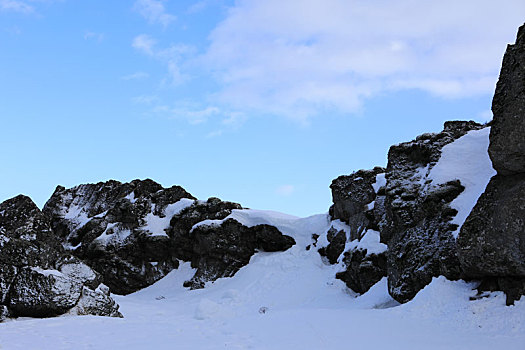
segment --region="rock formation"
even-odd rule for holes
[[[483,280],[481,289],[504,290],[507,295],[507,303],[511,304],[525,293],[525,24],[519,30],[515,44],[508,47],[503,60],[503,64],[492,105],[494,117],[490,135],[489,153],[498,175],[493,177],[463,226],[458,239],[458,252],[465,278]]]
[[[47,219],[29,197],[18,196],[0,204],[0,303],[3,317],[12,316],[46,317],[59,315],[68,312],[74,314],[88,314],[120,317],[116,303],[109,295],[109,290],[101,282],[101,277],[86,265],[66,252],[53,232]],[[80,304],[92,304],[91,308],[82,308]]]
[[[129,183],[114,181],[82,185],[68,189],[59,186],[43,210],[50,219],[55,230],[72,253],[101,274],[105,283],[117,294],[128,294],[152,284],[180,265],[178,261],[191,261],[193,267],[198,269],[196,275],[187,285],[193,288],[203,287],[205,282],[231,276],[249,262],[249,257],[258,249],[269,251],[285,250],[295,243],[291,237],[284,236],[274,227],[259,227],[249,228],[231,220],[218,224],[193,227],[201,222],[223,220],[235,209],[243,209],[239,204],[210,198],[206,201],[199,201],[181,187],[175,186],[166,189],[151,180],[135,180]]]

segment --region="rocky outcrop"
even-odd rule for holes
[[[197,272],[190,281],[185,282],[185,286],[193,288],[202,288],[206,282],[215,280],[221,277],[231,277],[242,267],[248,264],[251,257],[258,249],[268,252],[285,251],[296,243],[292,237],[284,235],[275,227],[268,225],[257,225],[249,228],[231,218],[219,223],[211,222],[196,226],[190,233],[193,244],[194,255],[192,261],[192,267],[197,268]]]
[[[400,302],[405,302],[413,298],[418,291],[431,282],[432,278],[442,275],[450,279],[458,279],[461,275],[456,249],[456,241],[452,234],[458,227],[450,222],[458,212],[450,207],[450,203],[463,191],[464,187],[459,181],[455,180],[442,184],[434,184],[429,176],[430,172],[439,159],[444,146],[458,139],[469,131],[483,128],[485,126],[472,122],[455,121],[445,123],[442,133],[421,135],[413,141],[400,144],[391,147],[388,154],[387,179],[385,204],[386,212],[386,223],[381,230],[381,240],[388,243],[388,279],[389,291],[393,298]]]
[[[379,234],[376,230],[384,224],[385,216],[384,201],[385,197],[385,169],[378,167],[371,170],[360,170],[348,176],[341,176],[334,180],[331,185],[333,204],[330,209],[329,213],[332,220],[332,225],[326,234],[328,245],[319,249],[319,253],[327,258],[330,264],[335,264],[341,262],[344,269],[336,274],[336,278],[344,281],[349,288],[358,293],[365,293],[387,273],[385,246],[379,242]]]
[[[377,176],[385,172],[384,168],[377,167],[372,170],[360,170],[348,176],[341,176],[334,180],[330,186],[332,193],[333,204],[330,208],[329,213],[333,220],[341,220],[350,226],[350,240],[360,239],[369,226],[374,217],[371,213],[373,207],[369,208],[366,206],[375,200],[377,189],[373,188],[376,183],[379,188],[382,184],[378,184]]]
[[[75,255],[101,274],[104,282],[116,294],[128,294],[152,284],[180,265],[178,261],[191,261],[197,272],[195,276],[187,285],[193,288],[203,287],[204,283],[222,277],[230,277],[249,261],[256,249],[268,251],[286,250],[295,243],[291,237],[284,236],[274,227],[265,225],[253,227],[247,227],[233,220],[222,221],[236,209],[243,209],[239,204],[210,198],[206,201],[199,201],[179,186],[166,189],[151,180],[136,180],[129,183],[110,181],[102,183],[82,185],[69,189],[58,187],[52,197],[45,205],[44,212],[50,219],[55,230],[60,233],[65,246]],[[216,224],[195,226],[210,221]]]
[[[525,293],[525,114],[525,25],[519,29],[516,44],[508,46],[504,59],[492,106],[494,116],[490,136],[489,154],[497,174],[490,182],[462,227],[458,240],[458,253],[465,278],[483,280],[479,289],[502,290],[507,294],[507,304],[511,304]]]
[[[525,24],[518,31],[516,43],[508,46],[503,59],[502,67],[492,103],[493,119],[490,140],[489,153],[495,170],[501,175],[508,175],[520,173],[525,173],[525,50]]]
[[[177,267],[179,263],[177,257],[172,254],[170,238],[166,232],[169,227],[171,217],[194,203],[195,198],[181,187],[175,186],[166,189],[152,180],[136,180],[129,183],[122,183],[113,180],[94,184],[87,184],[68,189],[59,186],[44,207],[43,211],[50,219],[53,227],[68,250],[102,275],[104,283],[108,285],[115,294],[127,294],[152,284]]]
[[[67,312],[75,314],[74,308],[78,305],[82,290],[89,292],[93,298],[100,298],[101,279],[99,275],[76,258],[66,253],[50,226],[49,221],[29,198],[24,196],[18,196],[0,204],[0,303],[3,317],[12,316],[48,317],[62,314]],[[108,294],[105,299],[85,313],[108,316],[121,316],[115,302]]]

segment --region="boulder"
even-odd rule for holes
[[[330,264],[336,264],[341,254],[343,253],[347,240],[346,232],[343,230],[338,230],[332,226],[327,232],[327,239],[329,243],[326,247],[321,247],[318,251],[321,256],[326,256]]]
[[[191,235],[194,253],[192,261],[192,267],[197,268],[197,272],[190,281],[185,282],[185,286],[195,289],[204,287],[205,283],[223,277],[231,277],[242,267],[248,264],[251,257],[258,250],[273,252],[287,250],[297,242],[291,237],[283,234],[275,227],[268,225],[258,225],[250,227],[245,226],[233,219],[228,219],[219,223],[215,222],[204,223],[193,228]]]
[[[336,278],[342,280],[351,289],[357,293],[365,293],[374,285],[387,275],[387,266],[386,252],[368,254],[367,249],[352,249],[344,253],[343,263],[345,264],[346,268],[345,270],[336,274]]]
[[[0,305],[3,317],[10,316],[48,317],[66,313],[77,305],[83,288],[97,288],[100,282],[100,276],[76,258],[66,252],[51,228],[48,220],[33,202],[27,196],[18,196],[0,204]],[[104,303],[99,303],[98,308],[94,308],[88,313],[109,316],[121,316],[118,312],[118,305],[109,296]],[[110,307],[112,312],[105,312]]]

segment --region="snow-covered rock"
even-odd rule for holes
[[[65,251],[51,228],[47,219],[31,200],[24,196],[18,196],[0,204],[0,298],[1,318],[22,316],[39,317],[55,316],[66,313],[78,304],[82,289],[88,286],[95,288],[99,285],[100,278],[93,270]],[[118,312],[118,306],[110,296],[105,300],[94,307],[87,313],[108,316],[121,316]],[[106,312],[109,308],[113,312]]]
[[[80,185],[70,189],[59,186],[44,207],[43,212],[50,218],[53,228],[62,239],[63,245],[73,254],[81,259],[102,275],[104,283],[115,293],[126,294],[148,286],[161,278],[178,266],[178,261],[172,252],[170,239],[167,233],[172,217],[192,205],[196,199],[181,187],[175,186],[166,189],[152,180],[136,180],[126,184],[113,180],[105,182]]]

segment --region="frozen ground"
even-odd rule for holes
[[[387,295],[386,278],[364,295],[358,296],[348,290],[342,282],[334,279],[335,272],[342,267],[326,265],[313,248],[308,251],[304,248],[311,243],[311,233],[327,231],[329,223],[326,214],[302,219],[266,211],[244,210],[234,212],[233,217],[246,224],[271,223],[295,238],[298,244],[284,253],[256,253],[248,266],[243,268],[232,278],[225,278],[209,284],[202,290],[188,291],[181,284],[192,276],[193,271],[187,263],[154,285],[131,295],[117,298],[125,319],[84,316],[69,316],[46,319],[19,319],[0,324],[0,349],[291,349],[525,349],[525,297],[510,308],[505,306],[505,297],[499,292],[481,300],[469,301],[469,297],[474,295],[471,285],[461,281],[453,282],[437,278],[412,301],[400,306]]]

